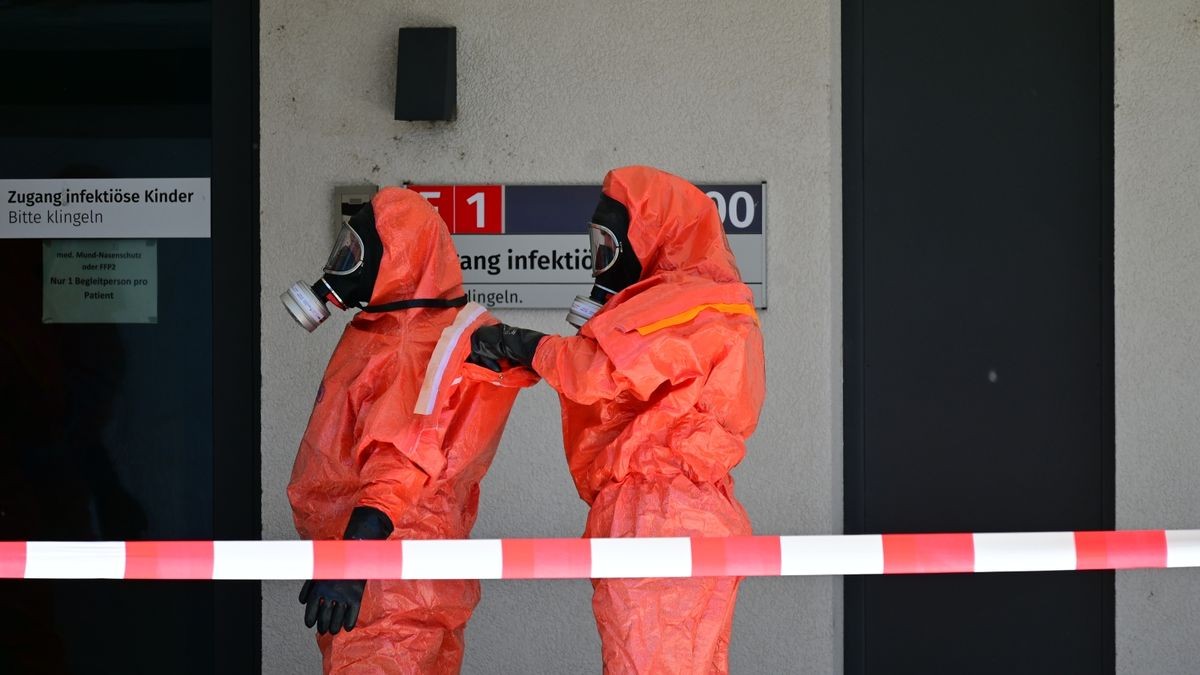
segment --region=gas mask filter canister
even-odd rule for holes
[[[324,302],[314,291],[312,287],[299,280],[280,296],[285,307],[293,318],[304,328],[309,332],[313,331],[331,315]]]
[[[602,308],[602,304],[582,295],[577,295],[569,308],[566,320],[569,324],[579,329],[589,320]]]
[[[615,291],[597,283],[593,287],[590,296],[577,295],[568,311],[566,321],[571,325],[579,329],[601,309],[610,296],[617,294]]]

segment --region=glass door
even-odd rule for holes
[[[257,107],[253,103],[236,112],[235,97],[254,98],[257,66],[247,39],[223,44],[212,28],[256,41],[255,2],[231,10],[229,2],[17,2],[0,2],[0,69],[9,81],[0,88],[0,181],[7,211],[0,228],[0,251],[7,293],[0,323],[0,372],[5,392],[0,429],[0,541],[258,538],[258,297],[256,173],[253,143]],[[0,673],[201,673],[258,671],[258,583],[43,581],[0,581]],[[148,202],[154,179],[187,180],[204,187],[194,199],[209,201],[208,232],[179,232],[170,209],[144,205],[162,231],[135,228],[104,200],[114,184]],[[99,223],[55,203],[55,194],[90,191]],[[235,285],[245,291],[234,307],[212,302]],[[224,12],[232,24],[213,21]]]

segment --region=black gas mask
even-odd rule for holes
[[[579,328],[597,312],[609,298],[638,281],[642,272],[641,264],[632,248],[629,237],[630,216],[627,208],[620,202],[606,195],[602,195],[588,226],[592,260],[593,289],[588,297],[577,296],[568,313],[567,322]]]
[[[309,332],[313,331],[331,315],[325,305],[329,303],[343,310],[357,308],[370,312],[378,312],[421,307],[460,307],[466,304],[466,297],[451,299],[411,299],[376,305],[369,304],[383,255],[383,246],[376,228],[373,207],[368,203],[351,217],[341,229],[323,269],[323,275],[311,286],[301,282],[292,285],[281,297],[283,303],[295,320]]]

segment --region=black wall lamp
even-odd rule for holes
[[[454,119],[457,111],[456,64],[456,27],[437,27],[433,28],[400,28],[397,54],[396,79],[395,119],[409,121],[449,121]]]

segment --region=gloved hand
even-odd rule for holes
[[[316,625],[318,633],[335,635],[342,629],[349,631],[355,627],[358,617],[365,588],[365,581],[355,580],[321,580],[317,581],[305,581],[300,592],[299,601],[307,605],[304,620],[306,627],[311,628]]]
[[[342,629],[349,631],[355,627],[359,613],[366,582],[358,580],[314,580],[304,582],[299,597],[300,604],[306,604],[305,625],[311,629],[316,624],[318,633],[335,635]],[[388,516],[373,507],[358,507],[353,510],[343,538],[347,540],[383,540],[388,538],[394,528]]]
[[[532,366],[537,346],[545,334],[535,331],[502,324],[482,326],[473,333],[471,339],[472,351],[468,361],[488,368],[498,373],[501,369],[498,360],[505,359],[524,366]]]

